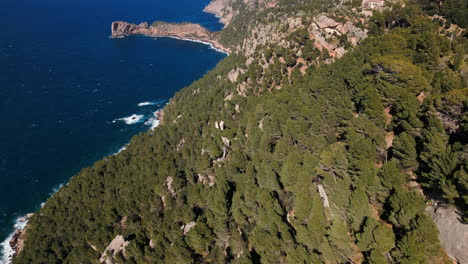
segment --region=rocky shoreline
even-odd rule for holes
[[[12,256],[10,257],[14,257],[17,255],[22,251],[24,244],[24,236],[26,232],[26,229],[17,229],[14,234],[12,238],[9,242],[9,244],[13,252],[14,252]]]
[[[17,219],[17,223],[15,225],[15,231],[7,239],[3,244],[2,242],[3,248],[2,252],[4,255],[0,260],[0,262],[8,263],[12,262],[10,261],[21,252],[24,246],[25,235],[27,231],[27,223],[34,214],[30,213],[19,219]]]
[[[228,53],[232,51],[228,48],[223,46],[216,38],[212,32],[198,24],[190,23],[174,23],[156,22],[151,25],[145,22],[138,24],[129,23],[124,21],[114,21],[111,26],[111,37],[121,37],[139,34],[151,37],[169,37],[186,40],[205,43],[210,45],[214,48],[223,52]]]
[[[204,12],[212,14],[221,19],[219,21],[225,25],[225,27],[229,24],[233,17],[234,16],[232,8],[228,5],[228,0],[212,0],[203,10]],[[223,12],[224,9],[227,12]]]

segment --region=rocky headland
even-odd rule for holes
[[[111,37],[121,37],[138,34],[153,37],[169,37],[192,41],[203,42],[211,45],[215,48],[224,52],[229,53],[231,52],[229,48],[223,46],[216,38],[213,33],[202,26],[198,24],[190,23],[176,23],[156,22],[151,25],[145,22],[139,24],[135,24],[122,21],[114,21],[111,26]]]

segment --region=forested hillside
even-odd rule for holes
[[[234,18],[231,24],[220,34],[235,51],[201,79],[177,93],[164,110],[162,124],[154,130],[135,136],[128,148],[117,155],[107,157],[76,175],[31,218],[26,231],[24,248],[12,263],[370,263],[451,263],[439,244],[437,230],[430,216],[425,212],[426,202],[432,199],[457,207],[466,219],[468,215],[467,137],[468,133],[467,112],[468,89],[462,73],[466,74],[467,32],[462,28],[446,24],[458,21],[456,14],[451,20],[433,19],[426,15],[429,3],[396,4],[369,17],[359,16],[359,2],[304,1],[289,0],[255,14],[251,10]],[[341,23],[354,21],[348,32],[323,37],[334,46],[335,54],[314,44],[319,35],[321,14]]]

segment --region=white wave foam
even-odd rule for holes
[[[164,102],[166,100],[162,100],[158,101],[147,101],[138,103],[138,106],[143,107],[141,106],[157,105],[158,105]]]
[[[0,263],[4,264],[8,264],[12,262],[12,259],[15,252],[11,246],[10,245],[10,241],[12,240],[16,230],[22,230],[25,228],[28,221],[28,218],[24,217],[20,217],[15,220],[14,229],[14,231],[1,243],[0,244],[0,256],[1,254]]]
[[[159,117],[159,110],[153,113],[153,116],[148,119],[144,124],[150,126],[151,130],[154,130],[160,124]]]
[[[230,55],[230,53],[228,52],[215,47],[214,46],[212,43],[199,40],[196,40],[187,38],[183,38],[172,36],[154,36],[154,38],[158,38],[163,37],[172,38],[180,40],[195,42],[202,43],[210,46],[210,47],[218,52],[225,53],[223,54]],[[109,36],[109,38],[122,38],[126,36],[119,36],[117,37]]]
[[[142,103],[138,103],[138,106],[142,107],[141,106],[155,105],[155,103],[153,102],[140,102]]]
[[[14,235],[17,230],[23,230],[26,226],[28,221],[27,217],[23,216],[24,217],[19,217],[15,220],[14,230],[4,241],[0,243],[0,264],[9,264],[12,262],[12,258],[15,252],[10,246],[10,242]],[[114,123],[117,121],[123,121],[130,125],[136,123],[141,122],[145,115],[132,114],[131,116],[117,119],[112,122]],[[159,112],[157,111],[153,113],[153,116],[146,120],[145,125],[148,125],[153,130],[160,124],[157,113]],[[65,184],[60,184],[53,188],[49,196],[52,196],[62,188]],[[112,155],[116,155],[125,150],[128,145],[127,144]],[[161,103],[165,101],[159,101],[157,102],[151,102],[155,105]],[[45,206],[45,201],[40,204],[41,208]]]
[[[14,235],[17,229],[18,230],[23,230],[26,226],[30,216],[27,213],[27,215],[20,217],[19,217],[15,220],[15,224],[13,226],[14,231],[2,242],[0,244],[0,264],[8,264],[12,262],[12,258],[15,252],[14,251],[10,246],[10,242]],[[64,185],[63,183],[62,183],[53,188],[51,192],[49,193],[50,197],[51,197],[61,189]],[[45,202],[42,202],[40,205],[41,208],[45,206]]]
[[[148,119],[145,123],[145,125],[151,126],[149,127],[153,130],[158,126],[159,126],[160,123],[157,117],[152,117]]]
[[[53,195],[61,189],[64,185],[63,183],[61,184],[60,184],[52,189],[52,192],[48,194],[51,196]]]
[[[11,247],[9,241],[13,238],[13,234],[12,232],[1,244],[0,242],[1,254],[0,263],[4,264],[8,264],[11,263],[13,254],[14,254],[14,250]]]
[[[121,118],[113,120],[113,124],[114,123],[117,121],[123,121],[127,124],[130,125],[135,124],[141,122],[144,117],[144,115],[133,114],[133,115],[126,117]]]
[[[172,36],[159,36],[161,37],[165,37],[170,38],[181,40],[194,42],[201,43],[207,45],[209,45],[211,49],[215,50],[215,51],[223,53],[227,55],[230,55],[229,52],[225,51],[215,47],[214,46],[212,43],[199,40],[196,40],[187,38],[183,38]],[[155,38],[159,38],[159,37],[155,37]]]
[[[128,142],[126,145],[122,147],[115,153],[112,155],[117,155],[126,149],[129,144]]]

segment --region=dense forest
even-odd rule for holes
[[[466,26],[466,1],[420,1],[395,6],[373,13],[362,26],[370,35],[355,47],[342,41],[349,51],[340,59],[332,60],[329,54],[314,47],[307,30],[285,31],[291,48],[285,49],[273,43],[260,46],[248,55],[235,51],[201,79],[177,93],[164,110],[162,124],[154,130],[136,135],[127,149],[116,155],[107,157],[76,175],[29,220],[23,251],[13,259],[16,263],[171,263],[451,263],[439,244],[437,229],[425,209],[428,202],[434,200],[456,207],[468,219],[467,137],[468,133],[468,89],[462,73],[466,74],[467,33],[462,28],[455,34],[453,23]],[[252,23],[281,23],[280,18],[298,12],[305,17],[322,12],[343,12],[356,5],[355,1],[342,4],[341,9],[324,1],[311,3],[288,0],[275,9],[254,15],[250,11],[240,15],[222,32],[225,43],[238,45],[251,34],[246,31]],[[123,249],[106,250],[110,242],[121,235],[125,241]],[[246,68],[233,80],[228,78],[229,73],[242,66]],[[240,92],[238,87],[242,81],[250,84]],[[261,61],[273,61],[268,68],[263,67]],[[428,17],[435,14],[441,15],[437,20]]]

